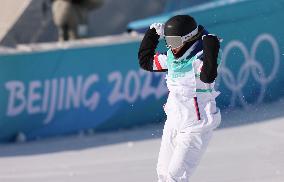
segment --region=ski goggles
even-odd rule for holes
[[[176,49],[177,48],[181,47],[184,43],[185,42],[192,38],[196,35],[198,34],[198,26],[197,28],[188,34],[184,36],[165,36],[166,43],[168,48]]]

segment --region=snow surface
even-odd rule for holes
[[[4,144],[0,145],[0,182],[83,182],[151,182],[156,181],[156,175],[155,168],[161,137],[162,124],[141,127],[130,130],[100,134],[85,135],[56,138],[24,143]],[[192,182],[284,182],[284,110],[283,112],[284,100],[264,105],[252,106],[244,110],[228,110],[223,112],[223,123],[216,132],[200,165],[192,178]]]

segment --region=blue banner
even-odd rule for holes
[[[138,67],[137,53],[141,39],[122,36],[123,42],[119,41],[111,44],[91,45],[71,48],[0,55],[0,141],[6,141],[13,140],[18,133],[24,133],[28,139],[34,139],[42,137],[53,136],[72,133],[91,128],[100,131],[130,127],[147,123],[162,122],[165,117],[162,107],[165,101],[168,92],[165,83],[164,74],[145,72]],[[211,33],[215,33],[223,39],[222,46],[222,57],[223,61],[220,67],[217,82],[217,87],[222,93],[218,98],[218,105],[222,108],[239,106],[246,107],[251,104],[256,104],[276,100],[284,95],[283,51],[284,43],[284,26],[275,20],[284,19],[283,4],[282,0],[272,2],[267,0],[257,1],[252,0],[231,4],[220,4],[216,7],[208,6],[195,10],[190,14],[196,18],[198,22],[206,27]],[[158,49],[163,49],[163,41]]]

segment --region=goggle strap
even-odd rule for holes
[[[181,37],[182,41],[184,42],[190,39],[196,35],[197,35],[198,31],[198,25],[197,28],[193,30],[193,31],[186,35]]]

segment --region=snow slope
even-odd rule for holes
[[[0,182],[36,182],[40,181],[45,182],[60,182],[64,181],[73,182],[79,182],[83,181],[88,182],[145,182],[156,181],[155,167],[160,143],[162,124],[142,127],[135,129],[109,133],[73,136],[61,138],[56,138],[26,143],[0,145]],[[282,109],[284,105],[284,100],[266,105],[253,106],[245,110],[236,110],[223,112],[223,123],[220,129],[217,130],[201,163],[192,179],[193,182],[284,182],[284,114]]]

